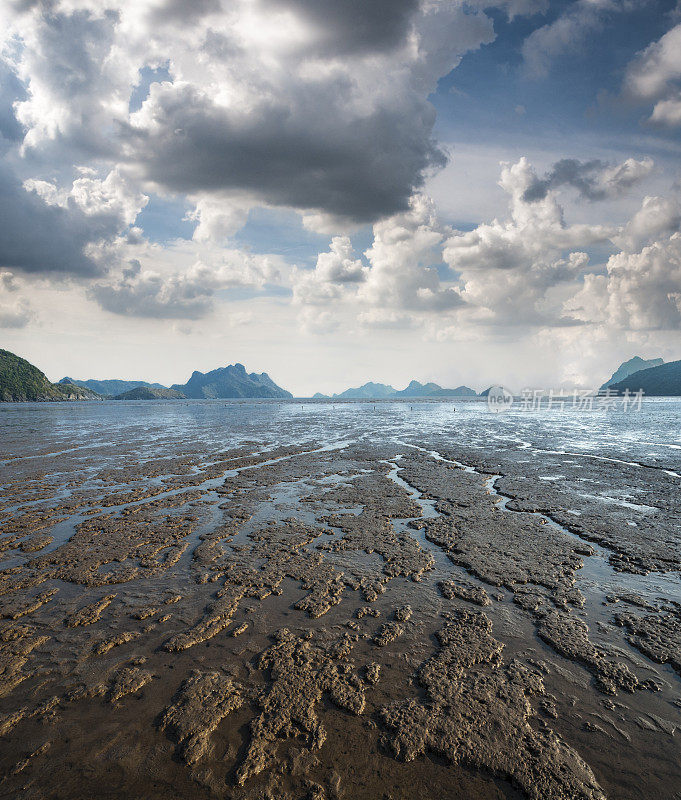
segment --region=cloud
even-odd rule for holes
[[[376,223],[373,227],[373,243],[364,253],[365,262],[355,256],[350,238],[344,235],[333,238],[328,252],[319,254],[315,269],[310,272],[296,271],[293,276],[293,300],[296,305],[305,306],[330,307],[355,317],[362,326],[390,328],[410,326],[417,317],[434,313],[448,313],[464,304],[457,289],[442,280],[435,265],[441,262],[441,247],[447,229],[439,223],[432,200],[419,193],[410,199],[409,210]],[[310,325],[311,314],[307,309],[304,316],[306,330],[317,330],[320,326]],[[328,329],[328,317],[322,328]]]
[[[420,0],[373,0],[369,3],[359,0],[346,0],[342,2],[335,0],[266,0],[263,6],[272,10],[294,13],[310,26],[310,38],[316,52],[343,56],[366,52],[383,52],[391,50],[401,45],[410,31],[412,19],[419,9]]]
[[[255,204],[252,199],[233,196],[203,196],[195,199],[195,208],[186,215],[185,219],[198,223],[193,234],[193,239],[198,242],[218,242],[226,240],[240,230],[247,221],[249,209]]]
[[[325,304],[341,298],[349,286],[366,281],[368,270],[359,259],[355,260],[351,241],[348,236],[337,236],[332,239],[329,251],[318,255],[315,269],[310,272],[294,273],[293,303],[304,305],[312,305]]]
[[[0,163],[0,267],[10,268],[30,273],[56,273],[85,277],[100,274],[106,266],[97,260],[96,247],[113,239],[132,221],[147,199],[139,193],[128,193],[124,184],[116,174],[112,173],[103,181],[89,177],[76,180],[69,191],[62,190],[54,184],[45,181],[27,180],[23,186],[18,178],[7,166]]]
[[[215,262],[210,264],[198,261],[185,271],[168,274],[152,269],[144,269],[139,260],[134,260],[116,277],[94,284],[89,291],[89,296],[104,309],[114,314],[143,318],[195,320],[207,316],[214,308],[215,295],[219,290],[239,288],[261,289],[268,283],[280,279],[279,265],[274,257],[247,254],[242,252],[226,250],[215,256]]]
[[[586,275],[583,288],[569,304],[571,310],[585,320],[603,322],[618,329],[637,330],[681,330],[681,233],[677,232],[642,248],[640,252],[632,253],[623,252],[610,257],[607,264],[607,275]]]
[[[19,40],[14,66],[28,93],[16,106],[17,118],[26,130],[22,151],[38,163],[77,163],[96,158],[133,168],[137,179],[170,191],[199,195],[250,194],[262,204],[285,206],[343,217],[347,222],[369,222],[404,209],[429,170],[440,168],[446,159],[433,138],[435,111],[427,98],[439,79],[458,64],[463,54],[495,39],[492,22],[483,11],[459,2],[434,3],[415,0],[378,0],[374,2],[315,0],[234,0],[230,4],[209,0],[188,6],[175,0],[141,0],[107,9],[94,0],[80,0],[76,5],[56,0],[49,4],[24,4],[7,13],[6,41]],[[169,79],[153,80],[139,110],[130,113],[130,99],[139,85],[140,71],[161,66]]]
[[[608,258],[604,275],[586,275],[583,287],[565,306],[585,321],[604,323],[616,329],[640,331],[681,329],[681,205],[677,198],[645,197],[640,208],[612,239],[623,251]]]
[[[365,328],[381,330],[401,330],[417,326],[417,320],[410,314],[397,311],[377,308],[371,308],[358,314],[357,318],[360,325]]]
[[[0,328],[23,328],[35,317],[27,298],[15,295],[19,290],[19,286],[13,273],[0,270]]]
[[[563,159],[555,163],[545,177],[537,180],[528,187],[522,199],[528,202],[544,199],[550,190],[567,185],[577,189],[582,198],[593,201],[619,197],[650,175],[654,167],[654,162],[649,158],[638,160],[630,158],[618,165],[609,165],[599,160],[583,162],[573,159]]]
[[[470,232],[456,232],[445,242],[443,259],[458,276],[461,283],[461,295],[474,319],[487,324],[519,325],[538,324],[561,325],[574,324],[574,319],[565,316],[562,310],[563,292],[579,278],[589,263],[584,247],[611,239],[617,233],[615,229],[597,225],[566,225],[554,191],[549,189],[538,199],[526,200],[528,190],[538,184],[536,173],[526,158],[521,158],[516,164],[503,164],[500,185],[510,197],[510,217],[505,223],[495,220],[480,225]]]
[[[542,77],[549,73],[553,59],[563,55],[573,55],[575,51],[590,34],[601,29],[610,14],[626,11],[631,7],[631,3],[625,0],[578,0],[567,5],[567,9],[554,21],[533,31],[524,41],[522,51],[527,71],[535,77]]]
[[[188,193],[242,190],[257,195],[265,204],[319,209],[355,221],[370,221],[404,206],[414,186],[419,185],[426,169],[444,164],[444,157],[430,137],[435,115],[432,107],[410,95],[397,98],[394,106],[378,107],[360,118],[352,109],[351,86],[341,78],[318,85],[306,86],[293,101],[276,91],[245,113],[242,106],[218,108],[211,97],[191,86],[176,83],[153,87],[149,97],[135,119],[128,135],[131,161],[136,164],[141,177],[173,191]]]
[[[25,90],[12,65],[6,60],[0,57],[0,141],[4,139],[10,142],[20,141],[23,137],[24,131],[16,117],[14,110],[14,102],[25,99]]]
[[[67,158],[76,154],[82,157],[115,156],[116,148],[111,138],[112,121],[126,115],[131,83],[136,80],[137,67],[118,41],[121,12],[92,2],[79,3],[75,9],[65,2],[14,4],[16,12],[6,29],[8,40],[12,37],[21,44],[15,59],[16,72],[26,87],[26,97],[15,105],[16,117],[26,130],[22,146],[44,159]]]
[[[635,252],[663,236],[673,234],[681,229],[681,205],[676,198],[651,197],[647,196],[643,200],[641,207],[619,233],[613,238],[613,242],[624,250],[630,252]]]
[[[650,121],[671,127],[681,125],[681,25],[676,25],[657,41],[650,44],[630,65],[625,76],[624,87],[626,93],[633,98],[654,104]]]
[[[410,209],[406,212],[395,215],[374,225],[374,241],[365,254],[371,266],[367,279],[359,291],[359,298],[372,306],[396,309],[410,309],[416,311],[437,311],[450,310],[462,304],[461,297],[455,288],[443,284],[435,265],[441,261],[441,246],[447,229],[438,221],[433,201],[423,194],[417,194],[410,199]]]
[[[198,319],[205,316],[213,307],[212,290],[194,282],[183,276],[174,276],[166,278],[156,272],[142,271],[140,263],[136,262],[130,269],[125,270],[119,279],[105,283],[94,284],[89,291],[89,296],[97,302],[103,309],[119,315],[165,319]]]

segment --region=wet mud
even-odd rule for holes
[[[313,409],[305,418],[289,418],[286,435],[266,421],[233,425],[228,436],[201,417],[172,428],[132,419],[124,432],[106,429],[64,442],[55,432],[30,453],[18,438],[3,457],[0,508],[0,796],[34,799],[83,797],[208,798],[454,798],[560,800],[681,796],[681,483],[675,458],[648,464],[628,453],[602,449],[599,458],[578,458],[552,440],[488,445],[472,436],[367,417],[316,417]]]

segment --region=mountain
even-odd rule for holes
[[[87,388],[101,395],[114,396],[124,393],[136,388],[141,387],[167,388],[158,383],[149,383],[145,381],[125,380],[118,379],[100,380],[95,379],[81,380],[73,379],[69,377],[65,377],[58,383],[75,385]]]
[[[312,397],[312,399],[330,399],[330,397],[329,396],[319,392],[316,392]]]
[[[24,359],[8,351],[0,349],[0,401],[9,402],[38,401],[95,400],[101,399],[97,393],[73,384],[53,384],[48,379],[39,369]]]
[[[635,372],[617,383],[610,385],[610,390],[622,393],[628,389],[632,393],[642,389],[646,396],[681,396],[681,359]]]
[[[454,389],[450,389],[444,388],[433,382],[422,384],[417,381],[412,380],[408,386],[403,390],[396,392],[396,397],[416,398],[421,397],[435,398],[442,397],[448,397],[477,396],[475,391],[466,386],[460,386]]]
[[[413,379],[406,388],[395,393],[397,397],[428,397],[433,396],[433,393],[442,389],[439,385],[431,382],[423,384]]]
[[[425,397],[429,398],[456,397],[474,397],[477,393],[472,389],[463,385],[453,389],[444,388],[435,383],[422,384],[414,380],[403,390],[397,391],[392,386],[380,383],[369,382],[359,387],[348,389],[341,393],[335,394],[331,398],[344,399],[363,399],[412,398]],[[332,399],[325,395],[317,392],[312,399]]]
[[[645,360],[638,356],[636,356],[631,359],[622,363],[607,382],[599,388],[604,389],[622,381],[631,375],[639,371],[659,366],[665,362],[660,358]]]
[[[292,398],[292,394],[276,385],[266,373],[247,373],[243,364],[232,365],[214,370],[205,374],[197,371],[194,372],[187,383],[183,385],[175,384],[171,388],[190,398],[200,399],[227,398]]]
[[[163,387],[149,386],[139,386],[113,397],[114,400],[145,400],[168,399],[186,399],[186,395],[176,390]]]
[[[448,389],[444,388],[436,391],[432,396],[435,397],[474,397],[478,395],[472,388],[462,385],[452,389]]]
[[[333,395],[334,398],[344,399],[379,399],[395,395],[398,392],[391,386],[379,383],[369,382],[357,388],[350,388],[341,393]]]

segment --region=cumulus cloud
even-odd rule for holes
[[[15,105],[17,120],[25,127],[24,149],[35,149],[52,144],[48,155],[53,156],[62,148],[66,149],[65,157],[74,152],[87,156],[115,155],[115,146],[110,137],[112,121],[126,116],[131,83],[136,79],[137,66],[116,39],[119,30],[120,12],[93,2],[77,3],[52,2],[48,3],[12,4],[16,12],[6,22],[6,38],[18,40],[21,44],[14,61],[16,73],[26,87],[26,97]]]
[[[435,111],[428,98],[440,78],[454,68],[464,54],[494,39],[493,25],[482,3],[391,0],[333,2],[329,0],[202,0],[192,3],[168,0],[102,3],[97,0],[51,0],[47,2],[7,3],[0,6],[0,198],[0,266],[37,274],[70,274],[83,279],[113,273],[92,291],[110,305],[141,309],[142,297],[149,298],[151,316],[181,305],[189,288],[123,278],[113,256],[120,256],[120,239],[138,240],[142,234],[132,228],[149,192],[187,194],[196,245],[227,244],[254,206],[282,206],[303,212],[306,226],[338,233],[409,209],[409,199],[430,172],[446,162],[433,134]],[[541,5],[540,0],[501,0],[509,14]],[[199,313],[195,297],[187,313]]]
[[[329,251],[318,255],[315,269],[310,272],[295,273],[293,296],[295,304],[311,305],[322,304],[341,298],[348,285],[361,283],[365,280],[368,272],[360,260],[355,258],[351,241],[348,236],[337,236],[332,239]]]
[[[360,0],[347,0],[343,3],[336,0],[265,0],[264,7],[280,12],[292,12],[300,17],[310,28],[310,44],[318,54],[331,52],[335,55],[347,55],[365,52],[379,52],[388,51],[401,45],[410,30],[412,19],[419,9],[419,0],[372,0],[371,4]]]
[[[293,302],[305,308],[302,318],[307,331],[330,330],[330,318],[342,315],[364,328],[407,328],[420,321],[449,335],[470,323],[490,329],[523,326],[558,328],[588,323],[642,326],[648,288],[655,297],[650,306],[662,326],[674,325],[676,273],[670,264],[665,279],[664,256],[673,259],[675,245],[662,245],[660,238],[678,231],[681,211],[676,200],[648,197],[626,225],[567,224],[557,190],[567,184],[576,187],[585,198],[617,197],[651,173],[653,161],[628,159],[615,166],[596,161],[559,161],[542,180],[525,157],[515,164],[503,164],[499,184],[509,197],[509,218],[480,224],[471,231],[455,231],[439,222],[433,202],[422,193],[412,196],[409,209],[374,224],[372,245],[358,258],[347,235],[334,237],[328,252],[319,254],[315,270],[294,273]],[[607,264],[591,264],[588,250],[596,245],[621,248],[624,252],[610,258]],[[643,300],[634,314],[632,303],[638,290]]]
[[[365,223],[407,207],[408,199],[430,169],[443,165],[444,156],[431,136],[436,113],[427,99],[438,78],[450,71],[466,52],[494,39],[492,22],[481,10],[459,2],[435,3],[412,0],[379,0],[371,3],[298,0],[236,0],[229,4],[206,0],[189,8],[175,0],[142,0],[106,9],[94,0],[81,0],[76,6],[56,0],[47,8],[42,4],[23,4],[7,19],[7,40],[14,36],[22,43],[15,60],[16,73],[26,85],[27,97],[17,104],[17,117],[26,130],[24,151],[53,160],[63,152],[107,159],[134,167],[139,178],[177,192],[195,194],[244,192],[256,195],[261,202],[319,211]],[[170,79],[154,81],[140,109],[130,114],[129,101],[143,67],[166,66]]]
[[[16,117],[14,106],[15,101],[26,99],[25,89],[12,66],[7,60],[0,57],[0,142],[3,138],[8,142],[19,142],[23,137],[23,129]]]
[[[366,256],[371,265],[369,276],[359,292],[360,299],[374,306],[427,311],[438,311],[455,308],[463,303],[456,288],[443,284],[435,265],[441,261],[441,246],[447,229],[439,223],[433,201],[422,193],[411,197],[409,210],[375,224],[373,245],[366,251]]]
[[[681,330],[681,206],[676,198],[645,197],[641,207],[627,224],[612,239],[623,251],[608,258],[604,274],[586,275],[582,289],[565,306],[586,321],[605,323],[619,330]]]
[[[92,276],[102,272],[105,266],[97,260],[96,247],[115,238],[134,218],[146,199],[143,195],[126,193],[118,177],[110,175],[103,181],[89,177],[78,179],[69,190],[62,190],[53,183],[29,179],[22,184],[9,167],[0,164],[0,265],[30,273],[58,273],[82,276]]]
[[[563,159],[555,163],[551,169],[542,179],[538,179],[527,188],[523,200],[530,202],[545,198],[549,191],[567,185],[577,189],[582,198],[593,201],[619,197],[651,174],[655,163],[649,158],[638,160],[630,158],[618,165],[610,165],[600,160],[584,162],[574,159]]]
[[[653,103],[653,109],[649,121],[669,126],[681,125],[681,25],[676,25],[657,41],[650,44],[630,65],[627,71],[624,84],[625,91],[631,96],[644,102]]]
[[[200,319],[213,310],[216,292],[227,289],[246,288],[260,289],[268,283],[280,279],[280,266],[273,257],[246,254],[241,251],[221,251],[214,263],[208,264],[198,260],[187,271],[165,274],[153,269],[144,269],[139,260],[132,260],[119,276],[94,284],[88,294],[105,310],[120,315],[164,319]]]
[[[33,179],[29,179],[24,182],[24,188],[35,193],[49,205],[58,206],[67,210],[76,208],[88,217],[97,218],[107,222],[112,232],[117,232],[133,224],[141,210],[147,205],[148,197],[141,192],[133,188],[121,174],[119,169],[114,169],[103,179],[97,178],[94,169],[80,168],[82,177],[75,179],[69,189],[65,189],[52,182]]]
[[[336,312],[343,307],[364,327],[385,328],[409,327],[418,316],[452,311],[464,304],[457,289],[441,278],[436,265],[441,262],[441,246],[448,229],[438,221],[433,201],[422,193],[410,198],[409,210],[376,223],[373,227],[373,243],[364,253],[365,261],[356,257],[350,238],[345,235],[332,238],[329,252],[319,254],[315,269],[310,272],[299,271],[293,274],[293,300],[297,305],[335,308]],[[309,321],[313,316],[308,307],[301,318],[307,330],[328,330],[328,316],[322,326],[312,326]]]
[[[246,222],[250,208],[255,204],[251,199],[247,198],[228,196],[206,196],[195,199],[195,207],[185,216],[186,220],[198,223],[193,234],[193,239],[198,242],[218,242],[226,240],[240,230]]]
[[[681,330],[681,233],[675,233],[666,239],[662,239],[642,248],[641,252],[631,253],[623,252],[610,257],[607,264],[607,275],[586,275],[583,289],[568,303],[571,310],[586,320],[604,322],[619,329],[640,330]]]
[[[147,200],[141,192],[130,187],[117,169],[112,169],[104,180],[99,179],[95,170],[74,168],[72,153],[66,162],[58,160],[49,163],[50,173],[75,172],[76,178],[67,188],[25,174],[30,168],[21,157],[22,147],[27,146],[29,133],[56,135],[56,129],[50,121],[50,114],[60,116],[60,100],[88,114],[88,109],[81,108],[77,86],[72,97],[69,93],[71,84],[59,65],[68,60],[75,75],[80,67],[87,70],[82,60],[86,55],[76,47],[73,51],[61,41],[64,46],[58,54],[49,49],[58,45],[33,41],[35,30],[29,25],[25,32],[28,42],[12,36],[18,33],[7,17],[11,8],[6,6],[0,16],[0,31],[4,22],[5,42],[0,36],[0,148],[0,266],[33,274],[50,273],[77,275],[83,278],[101,273],[105,266],[98,260],[96,250],[101,244],[110,241],[132,222]],[[41,69],[48,78],[55,94],[46,99],[41,92]],[[42,67],[38,68],[31,60],[44,43],[48,50],[40,55]],[[34,120],[31,103],[40,101],[46,108],[33,107],[42,127]],[[35,15],[36,23],[51,16],[44,8],[44,13]],[[52,22],[59,29],[59,14]]]
[[[633,6],[629,0],[578,0],[567,5],[566,10],[554,21],[533,31],[524,42],[522,50],[526,67],[529,73],[536,77],[545,76],[549,71],[553,60],[557,57],[568,54],[573,54],[590,34],[601,29],[611,14],[625,11]]]
[[[505,223],[495,219],[468,232],[456,232],[445,243],[443,258],[459,276],[462,285],[461,296],[480,321],[497,324],[543,324],[558,325],[573,324],[574,320],[561,314],[560,288],[576,281],[588,265],[588,256],[582,250],[590,245],[608,240],[617,232],[613,229],[597,225],[567,225],[555,192],[549,189],[539,198],[527,199],[528,190],[539,182],[534,169],[525,157],[516,163],[503,165],[499,184],[510,197],[510,217]]]
[[[642,206],[613,239],[614,243],[625,251],[634,252],[664,236],[669,235],[681,229],[681,205],[676,198],[648,197],[643,198]]]

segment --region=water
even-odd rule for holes
[[[454,402],[392,402],[208,401],[173,402],[165,401],[0,404],[0,466],[8,466],[12,459],[45,457],[55,458],[65,453],[82,455],[83,460],[101,459],[99,466],[116,461],[115,447],[124,446],[142,461],[160,457],[181,445],[212,450],[234,447],[251,440],[255,448],[266,441],[270,445],[332,444],[343,440],[380,442],[396,437],[411,439],[447,439],[494,453],[494,447],[512,448],[530,455],[540,452],[564,454],[572,459],[603,458],[664,469],[675,476],[681,475],[681,399],[671,398],[644,399],[641,411],[581,411],[553,409],[527,413],[515,408],[504,414],[491,414],[483,400],[458,400]]]

